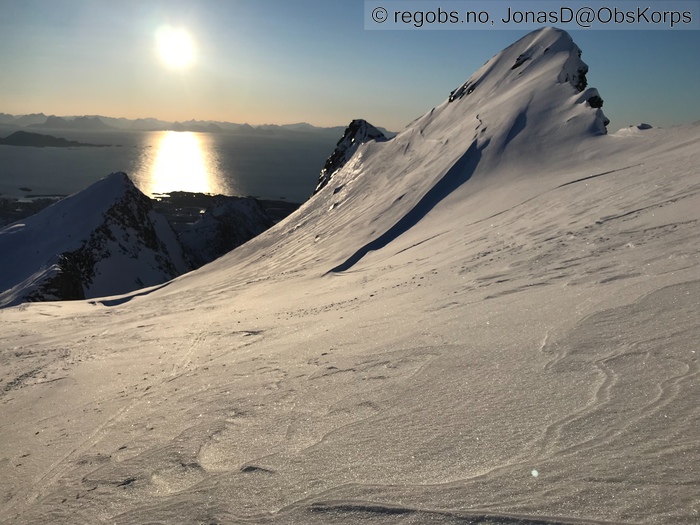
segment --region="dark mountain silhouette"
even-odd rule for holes
[[[53,136],[23,131],[17,131],[4,138],[0,138],[0,145],[39,147],[101,147],[106,145],[83,143]]]

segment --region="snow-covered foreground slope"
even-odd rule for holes
[[[159,289],[92,301],[25,305],[0,311],[0,466],[0,521],[9,523],[698,523],[700,508],[696,465],[700,462],[700,384],[697,342],[700,338],[700,125],[601,136],[602,116],[565,77],[577,52],[564,33],[547,30],[526,37],[485,65],[473,93],[439,106],[387,143],[366,143],[315,197],[288,219],[226,256]],[[509,69],[527,51],[531,59]]]

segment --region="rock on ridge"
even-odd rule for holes
[[[314,191],[315,194],[325,187],[336,172],[344,166],[357,150],[361,144],[371,141],[384,142],[388,140],[386,136],[378,129],[363,119],[354,119],[346,129],[342,138],[337,142],[335,150],[327,160],[320,173],[318,184]]]
[[[299,226],[317,221],[305,240],[307,244],[320,243],[341,233],[345,241],[330,255],[336,264],[329,266],[329,272],[345,272],[370,253],[382,250],[420,224],[436,208],[457,208],[462,200],[469,200],[482,212],[487,213],[474,195],[489,186],[510,186],[511,190],[503,190],[504,200],[516,204],[521,194],[529,189],[531,177],[534,187],[544,183],[543,171],[554,177],[560,176],[561,170],[590,160],[586,153],[605,137],[607,120],[599,107],[602,103],[597,91],[587,86],[587,67],[580,59],[580,50],[566,32],[552,28],[544,28],[528,34],[490,59],[440,104],[411,123],[388,142],[378,144],[371,141],[363,145],[344,166],[332,174],[331,188],[318,192],[300,212],[306,216],[295,221]],[[320,187],[334,166],[329,158],[329,168],[322,173]]]

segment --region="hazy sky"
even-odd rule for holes
[[[362,0],[161,0],[0,0],[0,112],[19,114],[38,112],[61,115],[103,114],[107,116],[154,117],[166,120],[206,119],[256,124],[306,122],[321,126],[344,125],[354,118],[362,118],[395,131],[441,102],[491,56],[524,35],[527,31],[365,31]],[[588,85],[599,88],[612,129],[643,122],[664,126],[700,120],[700,31],[580,31],[570,31],[590,69]],[[156,34],[165,26],[187,30],[195,44],[192,66],[180,70],[167,67],[157,51]]]

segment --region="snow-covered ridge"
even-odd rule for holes
[[[4,270],[0,279],[0,307],[26,301],[80,299],[123,293],[139,288],[163,283],[187,271],[188,267],[176,236],[165,219],[153,211],[151,201],[137,189],[125,173],[113,173],[80,192],[61,200],[35,215],[0,230],[0,265]]]
[[[586,75],[589,67],[580,59],[581,51],[565,31],[545,27],[527,35],[496,55],[451,93],[444,102],[413,122],[389,141],[370,140],[343,153],[344,166],[334,170],[330,180],[322,174],[320,187],[315,196],[301,209],[291,233],[298,239],[298,246],[322,245],[340,235],[344,240],[343,247],[328,252],[328,270],[340,271],[349,269],[368,253],[378,251],[413,228],[437,207],[471,199],[485,187],[493,185],[525,186],[504,195],[504,204],[536,190],[544,179],[534,176],[548,170],[553,178],[566,171],[584,169],[593,144],[605,136],[608,121],[600,107],[602,103],[598,91],[587,86]],[[297,225],[313,225],[302,229]]]
[[[334,151],[327,160],[320,173],[319,180],[316,188],[313,194],[317,193],[328,184],[330,180],[337,171],[342,168],[355,153],[360,145],[370,141],[383,142],[389,139],[378,129],[363,119],[354,119],[345,130],[344,134],[337,143]]]
[[[603,101],[596,89],[588,87],[586,76],[589,68],[581,59],[581,51],[567,32],[553,28],[545,28],[527,35],[489,60],[464,83],[450,93],[447,103],[465,106],[455,111],[469,114],[479,121],[482,129],[495,125],[501,136],[491,136],[492,148],[503,154],[509,146],[512,151],[517,144],[536,152],[541,149],[552,149],[559,143],[607,133],[608,120],[602,112]]]
[[[210,262],[272,226],[272,221],[256,199],[219,196],[211,198],[212,202],[197,221],[175,232],[164,215],[155,211],[151,200],[137,189],[125,173],[113,173],[84,190],[57,202],[33,216],[0,229],[0,308],[28,301],[73,300],[120,294],[163,283]]]
[[[531,33],[499,53],[450,94],[446,101],[409,125],[389,142],[379,129],[362,120],[353,120],[322,170],[314,196],[293,222],[286,222],[295,242],[285,241],[282,251],[293,249],[296,258],[301,247],[321,246],[338,234],[346,240],[341,248],[328,251],[328,270],[340,271],[348,269],[370,252],[377,251],[407,232],[444,201],[467,198],[484,183],[499,184],[510,178],[509,173],[538,170],[546,158],[548,165],[566,166],[579,161],[588,141],[606,133],[607,120],[602,112],[602,99],[595,89],[586,87],[587,66],[580,58],[581,52],[567,33],[550,27]],[[19,282],[22,289],[33,287],[69,264],[64,255],[60,265],[56,255],[76,251],[98,225],[103,214],[91,212],[91,206],[104,210],[116,189],[106,187],[126,184],[117,175],[82,194],[88,202],[74,207],[87,215],[78,221],[73,214],[69,225],[50,217],[26,221],[27,226],[37,224],[36,228],[13,226],[12,239],[26,238],[19,245],[31,246],[34,242],[49,248],[8,261],[7,266],[16,266],[15,260],[32,261],[25,267],[41,269],[27,274],[15,267],[4,274],[3,300],[3,304],[14,304]],[[174,257],[172,265],[158,258],[147,264],[159,276],[129,278],[130,284],[98,284],[100,275],[94,264],[83,263],[89,274],[85,297],[127,291],[137,285],[157,284],[182,273],[182,252],[168,240],[160,247],[146,246]],[[134,249],[126,239],[118,253],[133,253],[129,259],[134,265]],[[205,237],[192,231],[188,244],[200,246]],[[113,252],[102,246],[90,249],[94,252]],[[75,199],[71,197],[58,205],[61,210]],[[34,232],[54,231],[56,235],[30,234]],[[76,291],[67,295],[76,299],[82,296]],[[152,235],[144,233],[143,240],[148,242]],[[380,203],[371,196],[382,195]],[[156,213],[153,226],[160,224]],[[95,199],[89,194],[102,191]],[[70,241],[63,244],[61,233]],[[38,227],[40,219],[48,222]],[[151,217],[152,211],[140,215]]]

